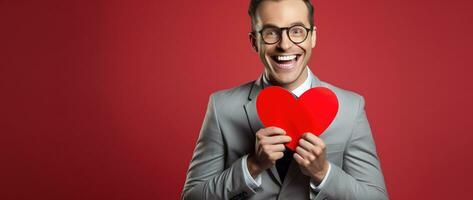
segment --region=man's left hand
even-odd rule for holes
[[[326,159],[326,145],[323,140],[316,136],[311,133],[305,133],[299,141],[299,145],[296,147],[296,151],[293,156],[296,161],[301,169],[302,173],[313,178],[316,182],[320,183],[323,179],[328,171],[329,165]]]

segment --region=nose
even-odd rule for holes
[[[289,31],[287,30],[283,30],[281,33],[281,39],[278,44],[279,45],[277,45],[280,49],[285,50],[289,49],[293,44],[291,40],[288,37],[288,36],[287,32],[285,33],[284,31]]]

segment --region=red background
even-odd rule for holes
[[[248,1],[52,1],[0,0],[0,199],[178,199],[184,182],[187,168],[202,121],[209,94],[218,90],[235,86],[254,79],[262,72],[262,66],[249,44],[247,34],[250,29],[250,21],[246,13]],[[472,84],[473,50],[473,2],[466,0],[436,1],[319,0],[315,2],[318,39],[310,65],[312,70],[320,79],[364,95],[366,99],[366,108],[378,149],[389,193],[392,199],[472,199],[472,155],[473,137],[471,129],[473,106]]]

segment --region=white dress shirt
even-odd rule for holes
[[[248,155],[245,155],[242,159],[242,166],[244,173],[245,182],[250,188],[255,189],[259,188],[261,185],[262,180],[261,179],[261,175],[259,175],[254,179],[249,172],[247,165],[247,159]],[[303,93],[311,88],[311,82],[312,78],[309,67],[306,67],[308,71],[306,79],[302,84],[295,89],[291,91],[295,96],[300,97]],[[316,192],[320,191],[326,181],[326,180],[330,173],[331,169],[331,165],[329,162],[329,167],[326,175],[319,185],[317,186],[313,180],[311,179],[310,183],[310,187]],[[270,85],[269,82],[263,74],[263,84],[266,86]]]

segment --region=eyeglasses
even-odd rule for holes
[[[295,26],[287,27],[280,27],[282,28],[272,26],[263,28],[262,30],[258,31],[262,37],[263,41],[267,44],[273,44],[277,43],[281,40],[283,31],[286,30],[286,33],[290,41],[291,41],[295,44],[298,44],[304,42],[307,38],[309,31],[312,31],[312,26],[311,28],[307,28],[301,25],[293,25]]]

